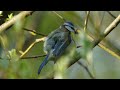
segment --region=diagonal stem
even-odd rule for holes
[[[45,54],[43,55],[39,55],[27,57],[23,57],[20,59],[31,59],[35,58],[44,57],[47,55]]]
[[[117,17],[115,16],[109,11],[107,11],[109,15],[113,17],[115,19]]]
[[[61,16],[61,15],[54,11],[51,11],[58,16],[60,18],[65,21],[67,20]]]
[[[20,57],[21,59],[25,54],[29,53],[28,52],[36,43],[44,41],[45,37],[42,38],[34,40],[36,41],[34,42],[24,51]]]
[[[13,18],[8,21],[4,23],[0,26],[0,34],[8,28],[14,24],[19,20],[26,17],[26,16],[31,15],[32,12],[33,14],[33,11],[23,11],[21,12],[17,15],[13,17]]]
[[[85,33],[87,28],[89,16],[90,15],[90,11],[87,11],[86,20],[85,18],[84,27],[84,28]]]
[[[85,69],[89,76],[93,79],[95,79],[95,78],[89,70],[87,66],[83,65],[83,63],[79,61],[77,63]]]
[[[40,33],[39,33],[34,30],[29,29],[25,28],[23,28],[23,30],[32,32],[38,35],[44,36],[48,36]]]

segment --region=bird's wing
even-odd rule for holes
[[[54,49],[53,54],[54,56],[58,56],[62,54],[69,45],[71,42],[71,37],[67,37],[69,38],[63,42],[64,41],[58,41],[55,46]]]
[[[59,51],[60,46],[64,43],[65,42],[63,42],[59,40],[55,45],[53,50],[53,54],[54,56],[58,56],[58,54],[57,54]]]
[[[53,49],[54,49],[54,48],[56,44],[59,40],[60,36],[60,32],[58,30],[58,29],[54,31],[49,34],[45,40],[44,45],[44,51],[48,53]]]

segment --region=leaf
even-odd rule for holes
[[[86,61],[87,59],[88,64],[92,64],[92,44],[91,43],[88,39],[85,33],[81,33],[80,36],[81,40],[80,41],[82,45],[80,53],[83,59],[84,58]]]
[[[19,59],[19,57],[16,52],[16,49],[12,49],[11,51],[7,51],[9,52],[10,60],[11,61],[18,61]]]
[[[9,21],[12,17],[13,19],[13,13],[12,13],[8,15],[8,19],[7,17],[5,21]]]
[[[12,13],[8,15],[8,17],[10,20],[13,16],[13,13]]]

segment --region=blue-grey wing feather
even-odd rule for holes
[[[54,50],[53,48],[53,53],[51,53],[55,56],[58,56],[60,46],[61,46],[63,42],[59,40],[55,45]]]
[[[49,59],[48,60],[49,56],[49,53],[45,58],[41,65],[40,66],[38,70],[38,73],[39,75],[42,69],[47,63]]]
[[[61,55],[69,45],[71,42],[71,38],[67,38],[69,39],[63,43],[59,49],[59,53],[58,51],[57,55]]]
[[[63,42],[62,41],[58,41],[54,48],[53,54],[54,56],[58,56],[62,54],[69,45],[71,42],[72,41],[70,36],[68,36],[68,39]]]

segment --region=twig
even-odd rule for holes
[[[117,17],[115,16],[109,11],[107,11],[109,15],[113,17],[115,19]]]
[[[87,66],[86,66],[79,61],[77,63],[85,69],[89,76],[93,79],[94,79],[96,78],[92,75]]]
[[[13,18],[8,21],[4,23],[0,26],[0,34],[5,30],[14,24],[16,24],[14,23],[21,19],[27,17],[25,16],[32,15],[30,14],[34,11],[23,11],[21,12],[17,15],[13,17]]]
[[[104,36],[105,38],[116,26],[117,28],[117,26],[120,22],[120,13],[117,18],[105,29]]]
[[[104,11],[100,22],[99,25],[99,31],[100,29],[100,28],[102,25],[103,20],[105,15],[105,11]]]
[[[32,32],[38,35],[44,36],[48,36],[37,32],[36,31],[31,29],[23,28],[23,30]]]
[[[20,59],[31,59],[35,58],[44,57],[46,56],[46,54],[44,55],[40,55],[27,57],[23,57]]]
[[[120,60],[120,58],[119,54],[111,50],[107,47],[101,43],[99,43],[98,46],[109,53],[115,57]],[[92,41],[94,41],[95,40],[92,35],[88,34],[88,38]]]
[[[84,24],[84,31],[86,32],[88,20],[90,13],[90,11],[87,11],[87,13]]]
[[[34,40],[36,41],[34,42],[24,51],[20,57],[21,58],[33,47],[36,43],[44,41],[45,37],[42,38]]]
[[[51,11],[54,13],[60,18],[66,22],[66,19],[64,18],[56,12],[55,11]]]

